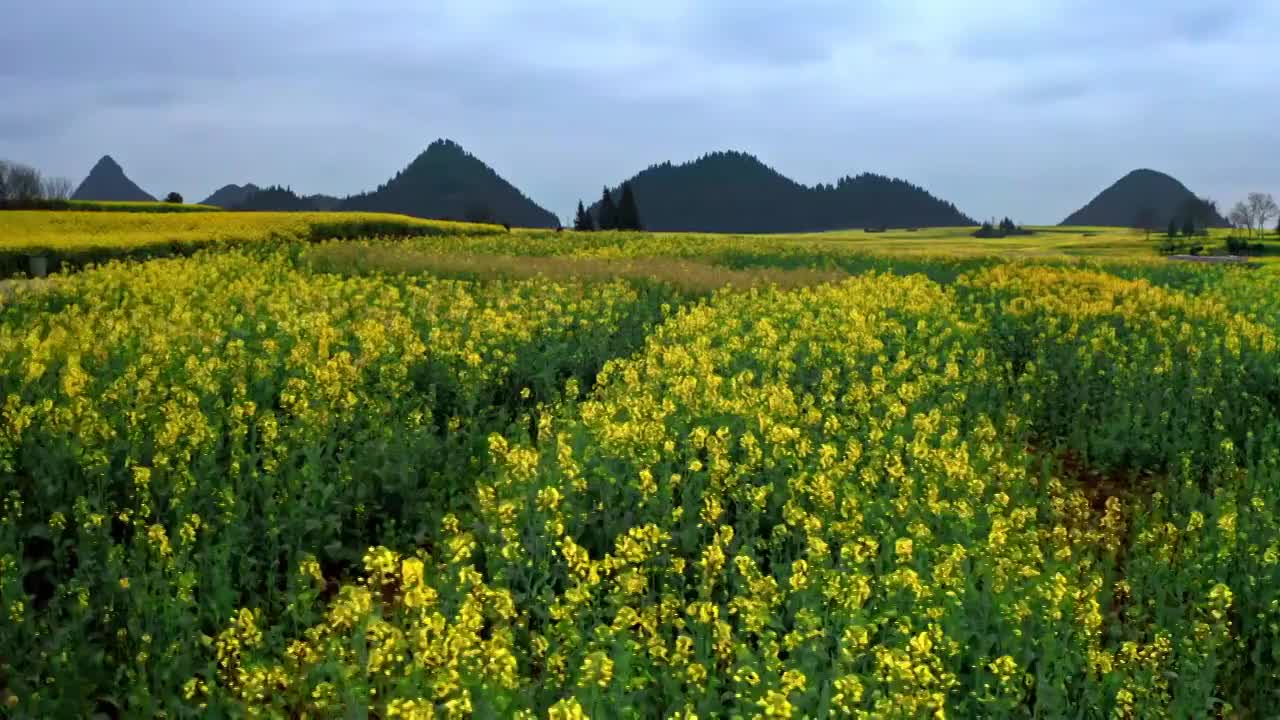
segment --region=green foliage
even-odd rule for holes
[[[613,230],[618,229],[618,211],[609,188],[605,187],[602,193],[602,197],[597,206],[596,215],[596,224],[600,230]]]
[[[987,239],[1017,236],[1033,235],[1034,233],[1019,226],[1010,217],[1005,217],[997,226],[989,221],[983,223],[972,235],[974,237]]]
[[[239,211],[303,212],[315,210],[314,204],[299,196],[290,189],[280,186],[269,186],[252,193],[240,204],[232,209]]]
[[[595,222],[592,216],[585,208],[581,200],[579,201],[574,222],[574,230],[584,232],[590,232],[596,230]]]
[[[639,231],[643,229],[638,205],[631,183],[623,183],[620,203],[617,210],[617,229]]]

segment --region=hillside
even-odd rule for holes
[[[114,159],[107,155],[101,158],[73,194],[71,199],[91,201],[126,201],[153,202],[157,199],[146,192],[128,178],[123,169]]]
[[[950,204],[905,181],[872,174],[841,178],[837,183],[809,187],[789,179],[751,155],[733,151],[708,154],[691,163],[654,165],[630,179],[644,226],[648,230],[756,233],[802,232],[877,226],[896,227],[920,227],[974,225],[974,221]],[[594,215],[598,209],[594,204],[591,209]]]
[[[232,208],[242,204],[253,194],[261,190],[260,186],[250,183],[243,185],[227,184],[216,191],[201,203],[226,208]]]
[[[1180,222],[1185,219],[1189,207],[1198,200],[1197,196],[1181,182],[1166,174],[1148,169],[1139,169],[1131,172],[1110,186],[1082,208],[1069,216],[1060,224],[1071,226],[1109,226],[1126,227],[1133,226],[1144,209],[1155,210],[1154,226],[1161,229],[1172,219]],[[1222,228],[1228,224],[1216,210],[1207,208],[1200,211],[1201,217],[1195,219],[1199,224]]]
[[[485,164],[452,141],[438,140],[386,183],[374,191],[350,197],[341,205],[344,210],[391,212],[426,218],[496,222],[525,227],[555,227],[559,223],[555,215],[536,204]]]
[[[339,210],[343,204],[344,200],[335,196],[323,194],[312,194],[302,198],[312,205],[316,210],[326,212]]]
[[[299,196],[290,189],[278,186],[272,186],[257,190],[246,197],[244,201],[232,207],[233,210],[248,211],[308,212],[317,210],[315,205],[308,199]]]

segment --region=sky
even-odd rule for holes
[[[543,206],[567,220],[577,203],[655,163],[688,161],[715,150],[749,151],[784,174],[809,185],[867,171],[906,178],[978,218],[1009,215],[1027,224],[1057,223],[1133,168],[1164,170],[1226,207],[1255,189],[1280,194],[1280,0],[1001,0],[648,0],[636,3],[577,0],[222,0],[195,4],[182,0],[43,0],[8,12],[0,2],[0,156],[79,182],[101,155],[110,154],[153,196],[175,191],[198,201],[226,183],[284,184],[301,193],[353,194],[382,184],[437,138],[452,138]]]

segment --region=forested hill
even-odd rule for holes
[[[555,215],[536,204],[487,165],[450,140],[439,140],[430,146],[404,169],[374,191],[346,198],[341,209],[351,210],[391,212],[427,218],[503,223],[523,227],[555,227],[560,223]]]
[[[1103,191],[1086,205],[1063,221],[1062,225],[1081,226],[1108,226],[1129,227],[1139,223],[1140,215],[1148,215],[1144,222],[1156,228],[1163,228],[1172,220],[1181,224],[1190,214],[1192,220],[1201,227],[1222,227],[1228,224],[1211,203],[1200,199],[1180,181],[1164,173],[1148,169],[1139,169],[1131,172]]]
[[[692,162],[676,165],[668,162],[650,167],[629,180],[636,196],[643,226],[646,230],[757,233],[801,232],[866,227],[970,226],[976,223],[951,204],[906,181],[867,173],[811,187],[793,181],[749,154],[731,151],[708,154]],[[598,202],[590,210],[597,214]]]

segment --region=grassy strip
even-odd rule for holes
[[[313,269],[324,272],[410,274],[426,273],[437,276],[469,280],[526,279],[542,278],[560,281],[605,282],[619,279],[663,283],[687,294],[702,295],[727,287],[742,289],[767,286],[795,288],[839,281],[848,277],[843,271],[805,268],[791,269],[761,267],[744,269],[731,269],[706,262],[674,258],[654,257],[612,260],[563,256],[540,256],[536,257],[442,252],[388,245],[328,243],[309,250],[305,257]]]

